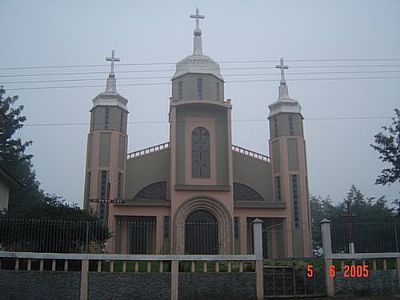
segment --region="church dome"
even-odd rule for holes
[[[174,79],[188,73],[205,74],[209,74],[213,75],[222,80],[224,80],[220,72],[220,65],[208,56],[204,55],[197,55],[193,54],[193,55],[188,56],[180,61],[176,65],[176,71],[172,79]]]

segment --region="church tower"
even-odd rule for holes
[[[96,211],[99,217],[107,222],[108,218],[110,202],[115,202],[123,198],[124,192],[125,169],[127,146],[127,114],[128,116],[127,104],[128,100],[121,96],[116,89],[116,80],[114,70],[114,62],[120,60],[114,56],[114,49],[111,57],[107,57],[106,60],[111,62],[111,71],[107,79],[106,90],[98,95],[92,100],[93,106],[91,110],[90,131],[88,135],[86,167],[85,178],[84,207]]]
[[[309,211],[306,151],[303,128],[303,118],[301,112],[301,107],[298,101],[290,98],[288,92],[288,87],[284,75],[284,69],[288,69],[281,57],[280,65],[275,66],[281,70],[281,77],[278,100],[269,105],[269,118],[270,137],[269,144],[272,166],[274,201],[286,203],[287,207],[286,218],[286,232],[287,236],[286,255],[290,257],[302,257],[311,255],[310,211]]]
[[[203,54],[202,47],[202,32],[199,27],[199,20],[204,18],[197,9],[196,14],[190,16],[196,19],[196,27],[193,32],[193,54],[178,62],[176,66],[176,71],[172,79],[172,93],[169,116],[170,124],[171,161],[170,189],[171,193],[172,253],[195,253],[185,241],[184,229],[189,219],[204,220],[204,222],[215,222],[218,232],[218,242],[213,253],[231,253],[233,248],[233,212],[231,118],[231,107],[230,100],[224,101],[224,81],[221,75],[219,65],[209,57]]]

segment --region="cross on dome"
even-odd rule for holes
[[[204,19],[205,17],[204,15],[200,15],[199,12],[199,8],[196,8],[196,13],[197,14],[193,15],[194,14],[190,15],[190,18],[195,18],[196,20],[196,29],[199,29],[199,19]]]
[[[284,70],[289,68],[289,67],[284,65],[284,59],[282,58],[280,58],[280,64],[275,66],[277,67],[276,68],[280,69],[281,71],[281,83],[285,83]]]
[[[114,72],[114,62],[119,62],[120,60],[120,59],[115,57],[115,52],[116,51],[112,50],[112,56],[110,57],[106,57],[106,61],[111,61],[111,72],[109,73],[113,74]]]

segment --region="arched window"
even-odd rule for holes
[[[135,195],[134,200],[141,200],[145,199],[152,200],[165,200],[166,198],[166,182],[164,181],[159,181],[161,182],[156,182],[149,185],[148,185],[142,189]]]
[[[208,130],[202,127],[198,127],[192,131],[192,177],[195,178],[210,178],[210,141],[209,134]]]

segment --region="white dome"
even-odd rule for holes
[[[185,74],[191,73],[202,74],[211,74],[222,80],[224,80],[220,72],[220,65],[208,56],[204,55],[191,55],[176,63],[176,71],[173,77],[172,76],[172,80]]]

